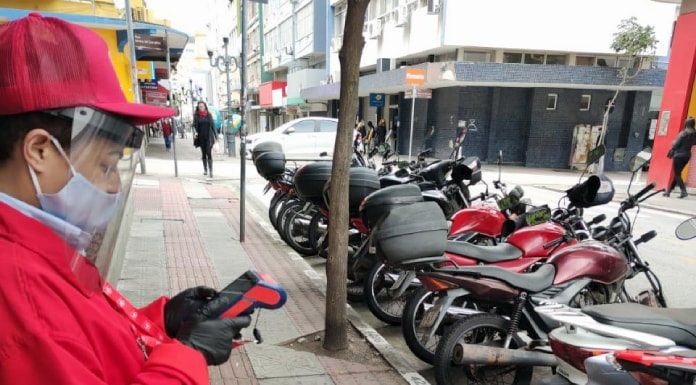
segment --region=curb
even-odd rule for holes
[[[696,213],[688,213],[674,209],[666,208],[662,206],[658,206],[644,203],[641,203],[640,206],[646,208],[658,211],[661,211],[669,213],[687,216],[696,216]],[[540,185],[535,185],[531,187],[539,188],[547,190],[562,193],[566,190],[546,186]],[[620,201],[612,201],[612,203],[620,203]]]
[[[348,304],[346,309],[348,320],[368,342],[371,346],[377,350],[392,368],[396,370],[403,379],[412,385],[430,385],[430,383],[413,368],[407,361],[399,350],[394,347],[372,327],[364,321],[356,311]],[[313,267],[303,258],[288,246],[283,243],[278,237],[274,237],[275,241],[288,250],[286,253],[291,260],[296,263],[301,270],[305,273],[314,287],[321,292],[324,297],[326,297],[326,279],[324,276],[317,274]],[[247,214],[255,220],[260,223],[262,228],[271,235],[277,235],[275,230],[264,216],[260,215],[256,209],[265,205],[255,196],[247,193],[246,197],[253,201],[253,207],[247,206]],[[238,193],[237,187],[226,185],[233,189]]]

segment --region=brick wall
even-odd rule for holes
[[[450,155],[449,141],[454,138],[459,121],[473,122],[477,129],[469,131],[464,142],[464,154],[468,156],[479,156],[483,161],[494,162],[498,151],[503,150],[504,163],[518,163],[533,167],[567,168],[571,149],[573,129],[578,124],[601,125],[606,100],[613,96],[613,91],[545,88],[457,87],[433,89],[433,98],[429,100],[417,100],[414,127],[413,150],[414,154],[422,149],[426,128],[435,127],[436,131],[433,145],[436,157],[445,158]],[[637,91],[625,155],[623,161],[614,162],[614,152],[619,142],[626,95],[623,91],[617,99],[615,110],[610,116],[608,133],[606,138],[607,152],[605,170],[626,170],[629,158],[642,149],[649,124],[648,113],[651,93]],[[399,150],[401,154],[408,154],[411,100],[402,100],[400,108]],[[550,92],[558,95],[556,110],[546,110],[547,96]],[[580,111],[581,95],[591,95],[590,111]]]

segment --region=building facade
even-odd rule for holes
[[[498,150],[504,150],[506,161],[529,166],[568,168],[579,150],[581,127],[600,127],[605,104],[620,84],[618,69],[628,61],[610,49],[613,34],[621,20],[635,15],[640,23],[654,26],[659,42],[655,59],[645,62],[639,74],[623,87],[610,118],[606,142],[608,149],[605,167],[609,170],[625,169],[628,157],[652,142],[656,112],[659,108],[673,22],[676,14],[676,5],[642,0],[619,0],[608,4],[600,0],[561,3],[548,0],[517,2],[506,0],[474,1],[430,0],[372,0],[369,5],[364,28],[365,46],[361,60],[360,100],[359,117],[374,122],[382,118],[398,132],[398,148],[401,153],[408,153],[411,100],[405,98],[405,67],[418,67],[428,71],[424,88],[432,90],[432,99],[418,99],[415,104],[413,152],[421,148],[425,132],[434,129],[435,155],[441,157],[450,155],[449,143],[457,131],[466,128],[465,153],[491,161]],[[326,76],[315,87],[302,85],[300,97],[306,104],[326,103],[328,116],[337,114],[340,71],[338,55],[342,43],[346,1],[330,0],[326,26],[327,40],[324,61],[316,61]],[[371,107],[369,94],[384,94],[385,107]]]

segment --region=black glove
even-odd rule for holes
[[[181,324],[189,319],[192,315],[196,313],[201,306],[205,304],[217,295],[217,290],[204,286],[199,286],[184,290],[169,300],[165,306],[164,313],[164,319],[166,332],[168,336],[173,338],[177,336]]]
[[[241,338],[240,330],[250,325],[252,319],[248,316],[239,316],[241,317],[201,321],[203,322],[190,321],[184,322],[179,329],[178,334],[176,338],[186,345],[201,352],[204,356],[208,365],[219,365],[224,363],[228,360],[231,353],[233,340]]]

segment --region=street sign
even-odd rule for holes
[[[163,37],[152,36],[137,34],[136,33],[134,37],[135,41],[135,47],[137,52],[145,53],[149,53],[160,54],[166,52],[166,45],[165,41]]]
[[[414,90],[415,90],[415,98],[418,99],[431,99],[432,97],[432,89],[415,89],[415,88],[410,90],[406,90],[404,98],[407,99],[412,99],[414,94]]]
[[[425,82],[426,71],[423,69],[407,68],[405,78],[405,84],[413,86],[422,86]]]
[[[372,107],[376,107],[380,108],[385,106],[385,94],[377,93],[378,94],[373,93],[369,93],[369,106]]]

